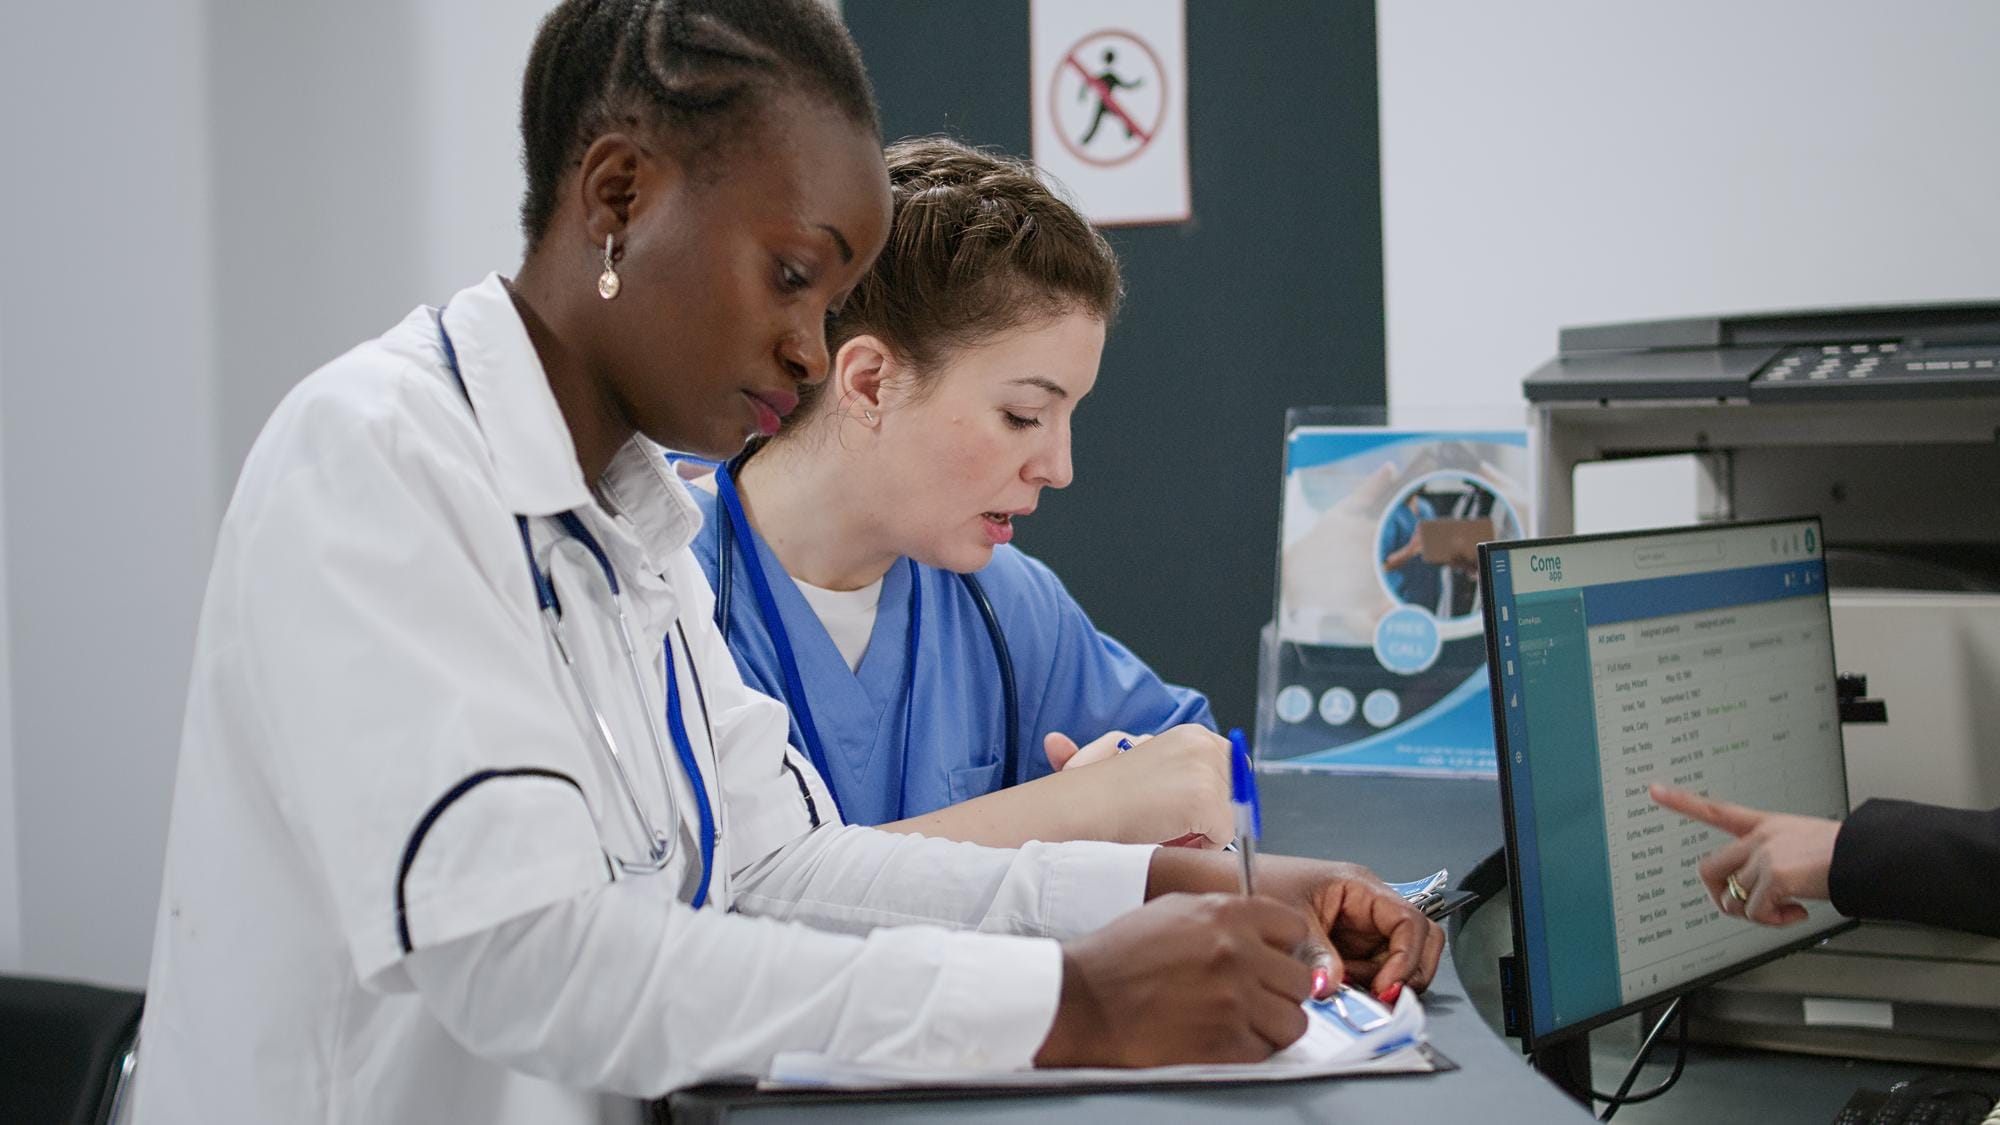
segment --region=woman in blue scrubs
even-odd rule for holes
[[[834,372],[777,436],[731,463],[696,493],[706,524],[693,548],[718,592],[718,619],[748,683],[790,705],[794,742],[814,758],[847,820],[1000,846],[1078,838],[1218,844],[1230,836],[1226,757],[1201,694],[1162,682],[1135,654],[1096,629],[1048,567],[1008,545],[1015,520],[1032,512],[1042,489],[1070,484],[1070,417],[1095,380],[1107,325],[1121,296],[1117,262],[1108,242],[1022,164],[937,138],[901,142],[888,150],[894,209],[889,247],[829,326]],[[1116,748],[1187,723],[1205,728],[1169,734],[1124,755]]]

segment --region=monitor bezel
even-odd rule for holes
[[[1827,548],[1822,517],[1815,514],[1587,534],[1494,541],[1477,545],[1482,609],[1503,821],[1503,848],[1507,868],[1515,969],[1512,1003],[1518,1005],[1520,1038],[1525,1053],[1585,1035],[1590,1031],[1795,952],[1819,944],[1858,925],[1857,919],[1848,918],[1710,973],[1538,1035],[1535,1026],[1530,964],[1526,956],[1526,927],[1505,708],[1505,690],[1499,676],[1499,637],[1491,563],[1495,551],[1533,548],[1802,523],[1812,524],[1820,544],[1819,555],[1823,563]],[[1842,804],[1851,808],[1851,794],[1845,760],[1844,728],[1836,722]],[[1832,646],[1832,622],[1828,600],[1829,676],[1837,683],[1838,657]],[[1830,599],[1829,586],[1820,597]]]

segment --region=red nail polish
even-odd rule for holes
[[[1386,1004],[1394,1004],[1400,996],[1403,989],[1403,982],[1395,981],[1386,986],[1379,995],[1379,999]]]
[[[1312,996],[1317,999],[1324,998],[1332,993],[1330,972],[1324,967],[1313,968],[1312,975]]]

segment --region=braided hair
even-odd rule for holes
[[[1110,323],[1124,295],[1116,255],[1106,239],[1027,162],[935,136],[900,140],[885,150],[892,195],[892,224],[886,247],[827,327],[830,352],[862,334],[879,337],[913,372],[919,397],[935,384],[932,378],[950,356],[1018,327],[1080,311]],[[778,438],[809,428],[824,383],[801,387],[801,404]]]
[[[667,144],[696,175],[712,180],[721,174],[721,143],[743,135],[774,91],[789,85],[823,99],[869,131],[879,131],[876,105],[856,47],[840,21],[818,0],[565,0],[544,19],[529,57],[523,85],[521,127],[527,187],[521,210],[523,233],[532,252],[555,215],[561,181],[599,136],[618,129],[644,129]]]

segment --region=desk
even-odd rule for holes
[[[915,1122],[947,1117],[954,1123],[1142,1120],[1151,1125],[1213,1125],[1217,1120],[1452,1123],[1473,1119],[1500,1125],[1586,1122],[1591,1117],[1524,1065],[1516,1045],[1491,1033],[1466,995],[1448,956],[1425,1000],[1433,1045],[1461,1068],[1444,1074],[1366,1077],[1263,1086],[995,1096],[926,1097],[921,1100],[894,1100],[878,1096],[811,1093],[760,1094],[738,1087],[705,1087],[674,1094],[668,1103],[675,1123],[740,1122]],[[1272,775],[1262,785],[1267,851],[1356,860],[1393,879],[1410,879],[1448,865],[1455,879],[1501,844],[1497,783],[1314,775]]]
[[[1432,779],[1301,774],[1267,774],[1259,779],[1264,829],[1262,845],[1265,852],[1347,860],[1364,864],[1389,881],[1411,880],[1446,866],[1455,885],[1478,863],[1503,845],[1498,781],[1473,779]]]
[[[940,1097],[901,1101],[856,1094],[761,1094],[739,1087],[707,1087],[675,1093],[670,1100],[672,1121],[832,1125],[849,1122],[1055,1123],[1133,1120],[1153,1125],[1214,1125],[1218,1122],[1490,1122],[1496,1125],[1585,1122],[1593,1119],[1524,1064],[1516,1041],[1496,1036],[1477,1008],[1497,1009],[1497,974],[1488,964],[1465,965],[1466,980],[1448,952],[1426,1001],[1433,1044],[1462,1069],[1446,1074],[1339,1079],[1274,1086],[1089,1093]],[[1448,866],[1456,883],[1503,841],[1497,782],[1279,774],[1262,780],[1266,850],[1361,862],[1388,879],[1409,879]],[[1699,1121],[1706,1125],[1817,1125],[1828,1121],[1857,1086],[1882,1087],[1927,1073],[1924,1067],[1695,1046],[1677,1089],[1656,1101],[1622,1108],[1616,1122],[1649,1125]],[[1597,1087],[1613,1088],[1637,1046],[1636,1017],[1592,1033]],[[1479,923],[1510,942],[1504,899],[1482,909]],[[1650,1064],[1637,1088],[1652,1086],[1666,1067]],[[1662,1046],[1654,1058],[1671,1062],[1672,1046]]]
[[[897,1101],[863,1095],[806,1093],[760,1094],[740,1088],[707,1087],[675,1094],[669,1101],[673,1123],[812,1123],[917,1122],[948,1118],[952,1123],[1145,1121],[1149,1125],[1216,1125],[1216,1121],[1461,1123],[1474,1119],[1485,1125],[1558,1125],[1592,1118],[1525,1065],[1513,1044],[1491,1034],[1466,998],[1447,958],[1425,1000],[1433,1045],[1461,1067],[1448,1073],[1339,1079],[1269,1085],[1078,1093],[927,1098]]]

